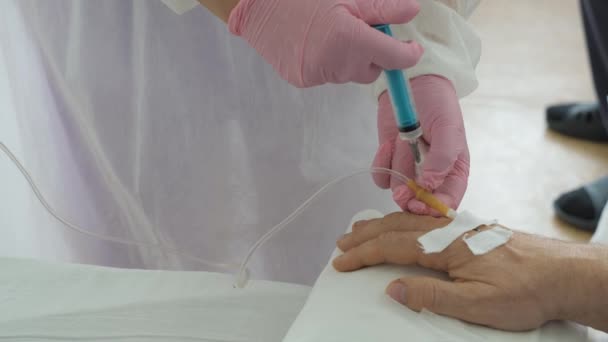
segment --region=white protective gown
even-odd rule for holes
[[[376,104],[369,86],[330,85],[304,90],[289,86],[242,39],[232,36],[222,22],[198,5],[180,16],[158,0],[51,1],[37,0],[3,0],[0,6],[0,81],[4,102],[11,106],[0,115],[0,139],[16,152],[56,211],[95,233],[169,246],[215,262],[238,262],[252,243],[333,177],[370,165],[377,146]],[[376,191],[366,174],[332,191],[289,227],[291,231],[271,241],[253,262],[254,277],[311,284],[322,269],[345,222],[359,209],[373,207],[388,212],[395,209],[389,192]],[[54,221],[37,202],[24,183],[2,158],[3,167],[12,173],[14,195],[7,205],[23,202],[22,208],[4,213],[6,231],[21,211],[20,232],[3,232],[3,248],[13,255],[43,257],[121,267],[204,270],[218,270],[175,255],[159,253],[152,249],[126,247],[73,233]],[[401,39],[418,38],[426,48],[426,56],[411,75],[432,72],[451,78],[462,97],[476,88],[474,69],[480,55],[480,41],[465,21],[479,1],[420,0],[423,10],[413,23],[395,30]]]

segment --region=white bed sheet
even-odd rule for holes
[[[263,342],[280,341],[303,305],[310,289],[304,286],[272,282],[252,281],[247,289],[234,289],[232,285],[233,279],[230,275],[201,272],[177,272],[116,269],[82,265],[49,263],[31,260],[0,258],[0,341],[192,341],[230,342],[235,341],[259,341]]]
[[[250,341],[281,341],[288,331],[286,342],[369,341],[395,340],[402,337],[406,340],[435,341],[574,341],[587,340],[586,329],[572,324],[555,323],[533,332],[518,334],[499,332],[426,313],[419,315],[393,302],[382,293],[388,281],[402,275],[428,271],[387,266],[376,267],[353,273],[337,274],[329,264],[311,292],[309,287],[275,282],[251,281],[246,289],[233,289],[233,276],[215,273],[130,270],[12,258],[0,258],[0,341],[120,341],[129,342],[152,341],[211,341],[215,342]],[[591,332],[590,340],[603,340],[603,333],[594,338]],[[374,216],[369,211],[364,215]]]

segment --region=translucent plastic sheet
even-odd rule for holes
[[[104,235],[166,246],[214,263],[239,264],[250,246],[330,179],[356,168],[368,166],[376,148],[376,136],[369,131],[374,126],[376,105],[367,88],[354,85],[329,86],[302,91],[286,85],[255,51],[227,31],[224,24],[201,8],[179,17],[159,1],[112,1],[94,2],[63,0],[51,3],[36,0],[0,1],[0,43],[7,70],[7,90],[16,104],[7,112],[15,122],[14,127],[2,123],[1,140],[14,150],[54,209],[72,222]],[[160,252],[155,248],[104,241],[66,229],[46,212],[19,175],[10,186],[21,195],[19,203],[5,196],[9,208],[26,208],[5,228],[16,247],[6,249],[6,254],[125,268],[227,272],[174,254]],[[257,278],[313,282],[314,272],[304,275],[298,270],[289,275],[273,265],[274,259],[261,260],[269,244],[252,261],[264,266],[251,271]],[[301,257],[314,263],[329,246],[316,243]],[[320,221],[334,212],[327,204],[316,213]],[[13,177],[18,175],[10,163],[3,163],[3,169]],[[335,238],[343,225],[324,227]],[[55,240],[37,237],[42,230]],[[382,198],[390,203],[390,194],[382,193]]]
[[[179,255],[186,258],[191,259],[205,266],[221,269],[228,271],[232,270],[238,265],[211,262],[185,252],[165,246],[161,244],[157,243],[142,242],[96,233],[89,229],[81,227],[63,216],[54,209],[52,205],[48,203],[44,196],[39,189],[29,173],[12,152],[0,141],[0,149],[14,164],[26,180],[42,206],[46,209],[49,214],[68,228],[82,234],[106,241],[119,243],[127,245],[149,247],[156,248],[166,253]]]

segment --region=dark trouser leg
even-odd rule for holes
[[[581,0],[581,6],[589,58],[592,70],[592,74],[599,103],[599,111],[604,128],[608,131],[608,18],[608,0]],[[608,201],[608,175],[594,182],[577,189],[561,195],[555,202],[556,215],[562,220],[584,230],[594,231],[597,227],[601,213]],[[594,129],[594,135],[603,134],[601,125],[597,118],[597,111],[596,113],[594,125],[587,128]],[[570,122],[576,124],[581,122],[576,120]],[[580,132],[584,131],[585,126],[581,126]],[[579,135],[584,138],[584,133]]]
[[[586,37],[587,49],[597,96],[597,102],[590,103],[580,102],[560,104],[549,106],[546,111],[548,127],[554,131],[567,136],[588,141],[608,142],[608,104],[607,100],[608,88],[608,0],[581,0],[580,4]]]
[[[608,104],[607,100],[608,92],[608,0],[581,0],[581,5],[589,55],[596,91],[600,105],[604,125],[608,131]]]

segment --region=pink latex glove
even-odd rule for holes
[[[231,12],[228,22],[229,28],[233,34],[243,37],[288,82],[298,87],[310,87],[328,83],[344,83],[349,82],[370,83],[376,80],[384,69],[406,69],[416,64],[423,52],[423,48],[415,42],[402,42],[386,35],[369,26],[371,24],[399,24],[408,22],[416,16],[419,10],[419,4],[414,0],[241,0]]]
[[[411,87],[423,132],[423,139],[429,149],[421,169],[422,175],[416,178],[417,183],[426,189],[433,191],[438,198],[451,208],[456,209],[460,203],[467,187],[470,163],[469,154],[464,125],[458,97],[451,82],[445,78],[433,75],[425,75],[411,79]],[[415,176],[415,166],[410,147],[398,137],[398,133],[388,92],[384,92],[379,98],[378,117],[379,147],[372,166],[392,169],[402,173],[413,180]],[[398,179],[386,174],[374,174],[374,181],[381,188],[392,188],[394,201],[404,210],[417,214],[438,216],[440,214],[414,198],[414,193]]]

